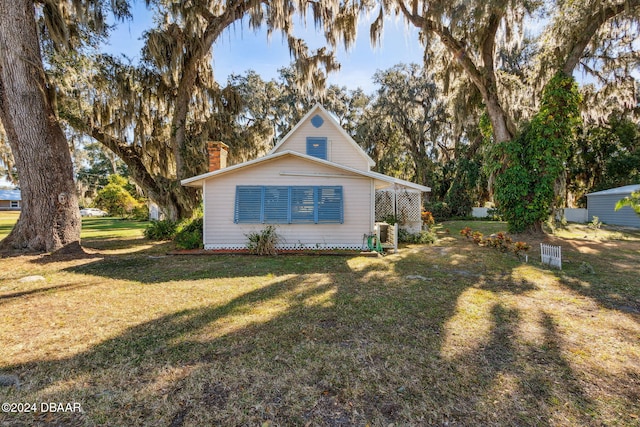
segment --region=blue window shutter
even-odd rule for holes
[[[264,192],[263,213],[264,211],[263,223],[289,223],[289,187],[273,186],[266,186]]]
[[[327,186],[323,187],[317,187],[317,223],[344,223],[343,192],[342,186]]]
[[[315,215],[314,188],[312,187],[293,186],[289,189],[291,194],[290,201],[290,207],[291,223],[313,223]]]
[[[327,160],[327,138],[321,137],[307,137],[307,154],[321,159]]]
[[[275,224],[298,223],[344,223],[343,192],[343,186],[236,186],[236,193],[234,223],[268,223]]]
[[[318,211],[319,191],[319,187],[315,186],[313,187],[314,201],[314,223],[318,224]]]
[[[263,196],[263,187],[259,186],[236,186],[236,193],[235,206],[234,223],[259,223],[263,222],[262,204]]]

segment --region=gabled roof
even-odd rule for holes
[[[0,200],[19,201],[21,200],[21,191],[19,190],[0,190]]]
[[[371,167],[375,166],[375,162],[345,130],[340,125],[331,113],[330,113],[320,104],[318,103],[308,111],[305,115],[274,147],[268,154],[275,154],[279,149],[295,132],[303,124],[313,115],[320,111],[327,117],[343,136],[348,143],[352,145],[361,156],[365,158],[369,165]]]
[[[344,172],[370,178],[384,183],[402,186],[424,192],[431,192],[431,188],[375,172],[358,170],[353,168],[293,151],[282,151],[253,160],[232,166],[212,172],[205,173],[194,177],[182,180],[181,184],[186,186],[201,187],[206,180],[215,178],[224,175],[237,172],[243,169],[263,163],[272,161],[289,156],[298,158],[337,169]],[[320,177],[328,175],[318,174],[313,174]],[[330,175],[335,178],[338,175]],[[344,175],[346,179],[350,175]],[[299,173],[304,175],[304,172]]]
[[[629,194],[633,192],[640,191],[640,183],[635,185],[629,185],[615,188],[596,192],[587,194],[587,196],[600,195],[624,195]]]

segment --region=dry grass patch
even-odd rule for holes
[[[512,255],[478,247],[455,233],[464,223],[442,225],[440,242],[431,246],[409,246],[386,258],[290,256],[269,257],[237,256],[164,256],[161,247],[131,244],[98,249],[89,258],[48,262],[46,256],[0,259],[0,374],[19,376],[21,387],[0,387],[3,402],[80,402],[84,413],[26,414],[0,413],[0,425],[153,425],[182,426],[219,425],[406,425],[637,425],[640,408],[640,301],[635,270],[613,266],[622,255],[637,265],[640,255],[632,239],[609,242],[616,248],[593,255],[579,250],[578,241],[551,237],[564,246],[570,261],[562,272],[546,268],[533,261],[523,265]],[[502,224],[473,222],[474,228],[498,231]],[[46,278],[40,282],[19,282],[20,277],[37,274]],[[583,261],[592,264],[595,274],[580,271]]]

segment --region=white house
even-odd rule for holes
[[[421,193],[431,191],[428,187],[370,171],[375,163],[357,143],[341,128],[336,120],[318,103],[300,121],[266,156],[226,168],[227,146],[220,142],[208,143],[210,172],[184,180],[181,185],[202,187],[204,204],[204,249],[241,249],[247,247],[247,234],[261,230],[270,224],[274,224],[281,239],[280,248],[288,249],[361,249],[365,238],[376,231],[376,221],[392,213],[407,226],[420,229]]]

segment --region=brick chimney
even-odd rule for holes
[[[228,146],[222,142],[218,141],[209,141],[207,144],[208,155],[209,159],[209,172],[211,172],[226,168],[227,164]]]

